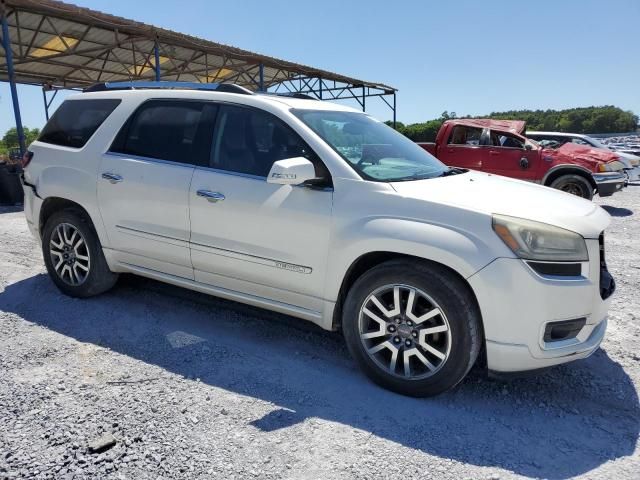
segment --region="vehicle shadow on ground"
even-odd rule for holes
[[[608,205],[602,205],[602,208],[608,212],[611,216],[618,217],[625,217],[633,215],[634,213],[632,210],[625,208],[616,207]]]
[[[634,454],[640,428],[640,409],[635,387],[620,365],[601,350],[588,359],[535,376],[506,383],[489,381],[476,372],[451,392],[432,399],[405,398],[372,385],[351,362],[339,334],[326,332],[299,320],[143,279],[123,276],[115,290],[93,299],[79,300],[62,296],[45,275],[36,275],[7,286],[0,294],[0,310],[16,313],[26,320],[76,340],[95,344],[209,385],[275,404],[275,410],[249,423],[264,433],[283,429],[313,417],[336,422],[429,454],[479,466],[499,467],[526,476],[563,479],[586,473],[606,462]]]

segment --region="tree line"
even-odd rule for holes
[[[0,141],[0,156],[8,155],[9,151],[19,147],[19,143],[17,130],[14,126],[5,133]],[[28,145],[38,137],[40,133],[40,129],[34,128],[23,127],[25,138],[25,144]]]
[[[534,131],[554,131],[586,134],[601,133],[621,133],[635,131],[639,125],[639,117],[630,111],[626,111],[614,106],[596,106],[559,110],[514,110],[502,112],[493,112],[488,115],[473,118],[484,118],[522,120],[527,121],[527,130]],[[425,122],[406,125],[398,121],[395,129],[414,141],[433,142],[442,123],[447,119],[458,118],[455,112],[444,111],[439,118]],[[392,126],[392,121],[386,123]]]

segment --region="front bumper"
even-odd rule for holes
[[[591,239],[586,241],[591,261],[583,263],[581,275],[572,277],[547,277],[534,272],[524,261],[514,258],[499,258],[471,277],[469,282],[477,297],[484,323],[488,370],[495,372],[517,372],[540,369],[587,357],[597,350],[605,334],[610,296],[603,300],[600,291],[601,268],[599,241]],[[557,341],[544,341],[545,329],[548,323],[571,320],[585,317],[586,323],[575,337]]]
[[[602,197],[610,196],[624,187],[627,180],[625,173],[613,172],[607,172],[605,173],[593,173],[592,177],[595,181],[598,194]]]

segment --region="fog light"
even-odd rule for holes
[[[563,321],[551,322],[546,325],[544,335],[544,342],[555,342],[575,338],[579,333],[586,323],[586,318],[578,318],[578,319]]]

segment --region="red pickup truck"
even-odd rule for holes
[[[543,147],[536,142],[525,137],[526,124],[522,121],[481,119],[456,119],[445,121],[437,134],[435,143],[417,143],[423,148],[447,165],[477,170],[534,182],[555,188],[589,199],[596,193],[603,197],[608,196],[623,188],[625,184],[624,167],[616,154],[575,144],[567,143],[557,148]]]

